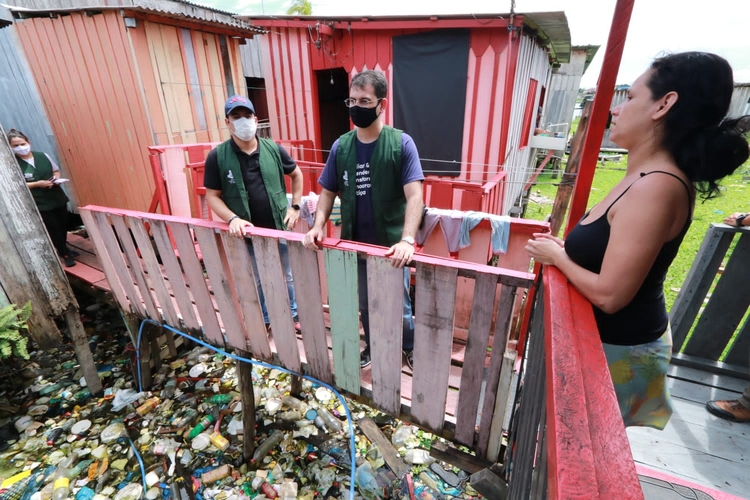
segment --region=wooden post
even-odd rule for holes
[[[583,139],[586,135],[588,129],[589,119],[593,104],[589,99],[584,104],[582,115],[577,129],[575,134],[571,141],[571,152],[554,201],[550,222],[551,226],[551,234],[557,236],[561,228],[576,181],[576,177],[578,173],[580,166],[583,148]]]
[[[88,344],[86,333],[82,324],[79,312],[75,309],[71,309],[65,313],[65,318],[70,334],[76,354],[89,390],[92,396],[100,396],[103,390],[96,368],[91,351]]]
[[[256,420],[254,396],[254,389],[252,379],[252,365],[244,362],[238,362],[238,383],[242,398],[243,430],[243,456],[246,462],[251,460],[254,453],[255,427]],[[241,357],[246,358],[250,358],[252,354],[246,351],[237,350],[237,354]]]
[[[294,396],[299,396],[302,392],[302,377],[297,375],[292,375],[291,380],[290,394]]]

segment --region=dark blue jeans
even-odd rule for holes
[[[403,343],[402,350],[412,350],[414,345],[414,323],[412,315],[412,310],[409,292],[409,268],[404,267],[404,295],[403,318]],[[359,308],[363,327],[365,335],[365,341],[369,347],[370,332],[369,323],[367,280],[366,260],[358,259],[358,277],[359,299]]]
[[[291,268],[289,260],[287,244],[285,240],[279,240],[279,249],[282,265],[286,279],[289,299],[291,308],[292,316],[296,318],[298,314]],[[250,256],[258,292],[259,300],[262,310],[263,318],[266,325],[270,322],[263,292],[253,247],[250,239],[247,239],[247,246]]]

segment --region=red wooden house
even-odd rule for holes
[[[414,136],[426,175],[458,182],[449,190],[453,208],[466,208],[461,199],[463,191],[454,187],[464,182],[476,185],[500,180],[502,189],[491,211],[507,214],[534,170],[536,158],[533,135],[539,107],[545,103],[545,91],[555,66],[569,61],[571,48],[569,27],[564,12],[491,15],[326,18],[281,16],[244,18],[269,31],[262,39],[268,111],[273,139],[285,141],[311,140],[316,153],[307,159],[323,161],[334,140],[351,127],[344,101],[352,75],[366,69],[383,70],[391,87],[384,121]]]

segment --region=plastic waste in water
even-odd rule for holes
[[[197,435],[201,433],[212,425],[216,421],[212,415],[207,415],[194,427],[188,432],[186,438],[190,440],[194,439]]]
[[[317,408],[318,416],[323,420],[325,424],[331,431],[336,432],[341,432],[343,428],[342,422],[335,417],[324,407]]]
[[[260,445],[256,449],[252,459],[253,462],[257,463],[261,461],[270,451],[281,443],[285,437],[283,432],[277,430]]]
[[[410,449],[405,453],[404,460],[408,463],[414,465],[429,464],[436,461],[433,457],[431,457],[428,451],[421,449]]]
[[[378,484],[369,462],[366,462],[357,468],[356,477],[357,488],[363,497],[368,500],[373,500],[383,498],[383,489]]]

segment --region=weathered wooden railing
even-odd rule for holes
[[[538,499],[643,500],[643,496],[590,303],[577,292],[556,268],[544,268],[543,286],[536,290],[524,366],[523,383],[518,395],[518,408],[513,418],[505,465],[509,478],[509,499]]]
[[[498,457],[513,362],[505,362],[505,349],[516,296],[532,284],[533,274],[423,255],[416,256],[415,343],[414,374],[401,363],[403,271],[392,267],[382,248],[331,239],[323,241],[324,264],[320,266],[317,254],[302,247],[303,234],[251,228],[247,234],[253,246],[273,332],[269,340],[261,313],[246,241],[228,236],[225,223],[89,206],[80,210],[116,300],[128,318],[144,318],[201,336],[209,343],[251,352],[252,356],[322,380],[392,415],[418,424],[431,431],[475,448],[480,456]],[[360,337],[357,292],[357,259],[366,259],[371,325],[372,369],[359,370]],[[466,343],[454,353],[454,325],[458,284],[462,278],[473,282],[473,302]],[[295,333],[279,251],[280,238],[285,238],[293,273],[302,333],[299,339]],[[324,276],[329,284],[329,307],[326,313],[320,284]],[[494,347],[488,360],[487,347],[494,323]],[[500,302],[495,315],[496,295]]]
[[[718,373],[747,379],[750,354],[750,319],[746,318],[750,301],[750,229],[733,227],[722,224],[711,224],[670,312],[674,351],[671,362]],[[737,242],[731,252],[732,242]],[[722,262],[726,263],[721,272]]]

